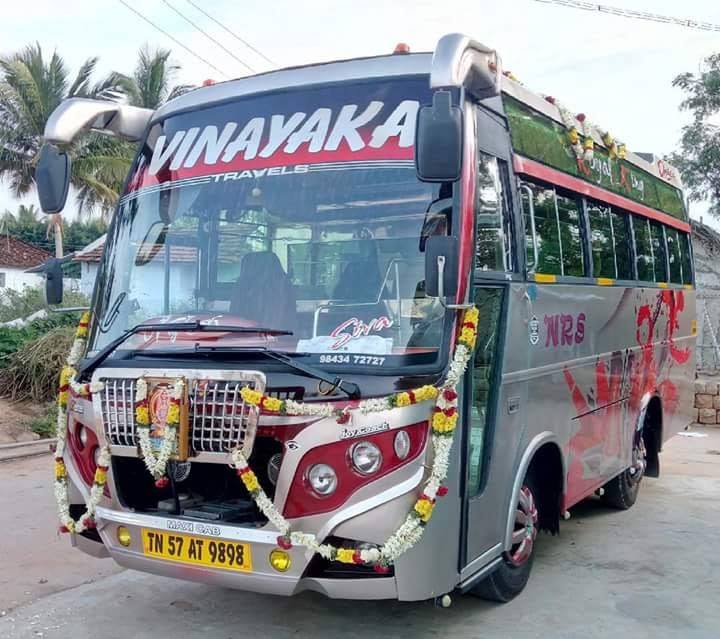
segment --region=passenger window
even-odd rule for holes
[[[613,209],[610,214],[615,244],[615,256],[617,272],[617,279],[622,280],[630,280],[634,279],[634,275],[632,263],[632,248],[630,227],[628,214]]]
[[[651,242],[653,252],[654,264],[654,273],[656,282],[667,282],[668,280],[666,265],[666,248],[663,228],[658,222],[650,222]]]
[[[585,271],[580,228],[580,212],[577,202],[573,199],[556,195],[554,189],[527,183],[522,190],[522,196],[529,272],[570,276],[583,276]],[[535,243],[533,243],[533,217],[535,230]],[[537,262],[534,258],[537,251]]]
[[[680,240],[679,244],[680,246],[682,269],[682,278],[683,284],[691,285],[693,281],[692,256],[692,252],[690,244],[690,234],[678,232]]]
[[[683,280],[682,273],[682,266],[678,233],[675,228],[666,227],[665,232],[667,240],[668,257],[670,276],[670,282],[678,284],[681,284]]]
[[[585,274],[583,254],[582,238],[580,228],[580,208],[578,202],[574,199],[557,195],[556,199],[561,239],[560,246],[562,255],[563,275],[581,277]]]
[[[609,208],[598,204],[592,204],[588,202],[588,215],[589,219],[593,267],[594,277],[616,278],[615,256],[612,225]]]
[[[475,268],[482,270],[491,270],[508,271],[513,269],[511,246],[510,216],[506,190],[504,185],[507,184],[507,164],[492,156],[480,152],[479,156],[476,211],[477,234]]]
[[[655,282],[654,271],[654,264],[652,242],[650,232],[649,220],[639,217],[633,217],[633,226],[635,241],[636,262],[639,281]]]

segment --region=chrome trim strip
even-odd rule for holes
[[[422,479],[424,472],[424,467],[420,466],[414,474],[409,478],[378,494],[343,509],[331,517],[320,529],[317,535],[319,540],[323,540],[339,525],[344,522],[406,493],[410,491],[418,485]]]
[[[207,106],[217,102],[258,93],[318,84],[396,76],[428,74],[430,72],[431,56],[430,52],[406,55],[392,55],[317,64],[293,69],[286,69],[220,83],[196,89],[174,99],[159,108],[153,115],[152,122],[165,118],[178,111]]]
[[[503,549],[503,544],[500,542],[486,551],[468,564],[461,570],[460,577],[461,582],[460,586],[469,579],[474,578],[476,573],[490,560],[501,553]]]
[[[149,515],[113,510],[103,507],[97,507],[96,512],[99,526],[103,526],[109,523],[114,523],[140,527],[146,527],[181,534],[189,534],[212,538],[219,538],[267,544],[275,546],[277,542],[278,531],[225,525],[218,523],[184,519],[167,515]],[[215,529],[218,534],[208,534],[208,529]],[[191,526],[192,530],[185,530],[182,526]],[[176,526],[170,527],[170,522],[176,522]]]

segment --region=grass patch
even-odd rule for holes
[[[31,419],[28,424],[31,431],[39,435],[41,439],[55,437],[56,433],[56,424],[57,408],[55,402],[49,402],[47,405],[43,414]]]

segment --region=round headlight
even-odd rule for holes
[[[312,488],[318,495],[325,496],[332,494],[337,489],[337,476],[335,470],[330,466],[322,463],[314,465],[309,469],[307,477]]]
[[[99,464],[101,450],[99,446],[94,448],[93,457],[95,465],[95,466],[99,466]]]
[[[351,457],[353,465],[358,472],[368,475],[376,472],[379,468],[382,462],[382,455],[380,450],[374,443],[367,441],[363,441],[353,445],[351,451]]]
[[[84,449],[87,444],[88,438],[88,433],[87,428],[79,424],[78,429],[78,437],[81,444]]]
[[[410,438],[407,432],[401,429],[395,436],[394,441],[394,450],[396,455],[400,460],[404,460],[409,454],[411,445]]]

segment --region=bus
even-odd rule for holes
[[[575,115],[553,97],[533,93],[503,70],[497,52],[462,34],[449,34],[429,53],[411,53],[402,45],[389,55],[289,68],[196,88],[153,111],[107,101],[74,98],[62,103],[48,121],[36,178],[44,212],[59,213],[66,202],[70,169],[66,146],[93,130],[139,144],[108,232],[91,303],[61,381],[55,487],[61,526],[79,550],[139,571],[264,593],[292,595],[309,589],[333,598],[423,600],[463,591],[506,602],[522,591],[530,575],[539,530],[555,534],[575,503],[597,496],[611,508],[630,509],[644,477],[658,477],[662,443],[690,422],[696,324],[690,227],[677,171],[665,161],[631,151],[580,113]],[[49,302],[60,298],[58,262],[47,265]]]

